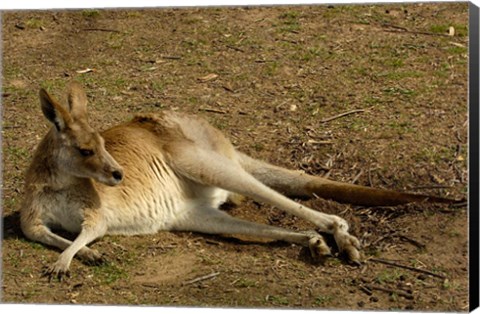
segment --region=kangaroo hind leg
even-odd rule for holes
[[[315,231],[297,232],[277,227],[252,222],[237,218],[215,208],[203,206],[198,206],[190,209],[187,215],[181,220],[179,220],[172,226],[172,230],[183,231],[190,231],[208,234],[233,235],[244,235],[283,241],[300,245],[309,248],[313,259],[320,259],[331,254],[330,250],[322,236]]]
[[[170,149],[175,157],[170,161],[173,167],[178,174],[186,177],[196,182],[209,186],[215,186],[236,193],[250,197],[257,201],[268,203],[299,217],[307,220],[315,224],[322,232],[326,232],[334,235],[337,244],[340,250],[346,252],[349,258],[354,262],[358,262],[360,256],[357,250],[360,246],[359,241],[348,233],[348,223],[340,217],[319,212],[302,205],[288,198],[265,185],[243,169],[239,163],[213,151],[203,149],[194,145],[179,145]]]

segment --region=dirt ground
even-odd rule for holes
[[[117,304],[183,306],[389,310],[460,311],[468,310],[467,221],[466,205],[454,206],[419,203],[394,207],[358,207],[321,199],[299,201],[318,210],[339,215],[351,222],[353,234],[361,239],[365,261],[361,267],[351,265],[338,255],[321,264],[314,263],[302,247],[278,242],[264,243],[190,233],[161,233],[149,236],[107,236],[92,245],[107,256],[106,264],[91,267],[76,259],[71,264],[72,276],[62,283],[41,277],[42,268],[54,262],[60,251],[26,240],[19,229],[19,211],[24,172],[36,146],[49,127],[41,112],[37,94],[41,85],[60,98],[66,83],[74,78],[84,84],[89,97],[91,125],[103,130],[140,112],[160,111],[165,108],[200,114],[228,135],[239,150],[270,162],[343,182],[464,199],[467,189],[467,99],[468,3],[424,4],[357,5],[133,10],[89,10],[46,12],[3,12],[3,66],[3,182],[2,303]],[[255,221],[298,230],[312,229],[313,225],[266,205],[247,200],[242,206],[224,208],[233,215]]]

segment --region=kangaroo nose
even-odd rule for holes
[[[116,170],[112,172],[112,175],[115,180],[120,181],[123,179],[123,175],[122,171]]]

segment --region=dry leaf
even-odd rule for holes
[[[437,183],[441,184],[445,182],[446,181],[435,174],[431,175],[433,176],[433,178],[436,182]]]
[[[202,82],[207,82],[215,79],[219,76],[216,74],[212,73],[210,74],[209,74],[203,77],[199,78],[197,79]]]
[[[454,42],[448,42],[451,44],[457,47],[465,48],[467,47],[463,44]]]
[[[452,26],[450,26],[449,29],[449,34],[448,32],[449,36],[454,36],[455,34],[455,28]]]
[[[83,74],[96,71],[95,69],[88,68],[81,70],[77,70],[76,73]]]
[[[309,139],[307,142],[307,144],[311,144],[315,145],[316,144],[320,145],[327,144],[332,144],[332,141],[324,140],[326,141],[321,140],[323,141],[312,140],[314,139]]]
[[[230,92],[234,92],[234,90],[232,86],[228,83],[226,83],[221,86],[226,90]]]

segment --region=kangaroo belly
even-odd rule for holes
[[[125,171],[125,179],[124,184],[116,187],[105,187],[110,193],[105,193],[104,200],[105,211],[108,224],[108,234],[147,234],[169,230],[179,221],[185,218],[190,210],[195,210],[194,206],[202,206],[217,207],[227,199],[229,192],[213,187],[203,186],[178,176],[166,163],[164,159],[158,156],[151,156],[147,159],[138,160],[136,165],[143,169],[134,169],[129,177],[129,171]]]
[[[123,168],[124,172],[124,181],[119,185],[114,187],[98,186],[102,193],[101,197],[107,218],[108,234],[142,234],[153,233],[163,230],[171,230],[173,225],[178,221],[184,218],[193,207],[198,206],[217,207],[227,199],[229,193],[218,188],[201,185],[179,175],[168,164],[162,144],[163,138],[169,136],[168,131],[164,134],[157,130],[153,133],[150,129],[134,126],[127,126],[128,132],[124,132],[125,128],[114,128],[104,133],[106,148]]]

